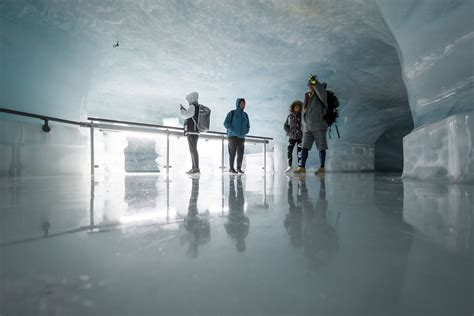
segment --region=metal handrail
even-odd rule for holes
[[[96,167],[94,153],[94,128],[109,130],[123,130],[148,133],[156,133],[158,132],[167,134],[166,159],[166,168],[168,173],[171,167],[169,163],[169,139],[170,135],[180,136],[185,134],[183,128],[172,126],[116,120],[92,117],[88,117],[89,122],[80,122],[42,115],[3,108],[0,108],[0,113],[4,113],[21,116],[39,119],[44,121],[43,131],[47,132],[51,131],[48,125],[48,121],[52,121],[84,127],[88,127],[90,130],[91,162],[91,175],[94,175]],[[216,139],[221,141],[221,169],[224,170],[224,141],[228,138],[226,133],[213,131],[209,131],[205,133],[189,133],[192,134],[198,134],[210,139]],[[248,135],[247,137],[252,143],[263,143],[263,168],[266,172],[266,145],[274,138]],[[112,124],[123,124],[121,126]],[[107,123],[102,125],[100,122]]]
[[[88,117],[88,121],[100,122],[131,125],[143,127],[147,127],[158,128],[167,130],[178,130],[182,131],[184,129],[179,127],[168,126],[156,124],[143,123],[126,121],[118,120],[106,119],[94,117]]]
[[[0,112],[15,115],[33,118],[36,118],[45,121],[53,121],[68,124],[87,127],[85,126],[90,126],[90,123],[73,121],[44,115],[40,115],[26,112],[18,111],[4,108],[0,108]]]
[[[128,121],[105,119],[94,117],[88,117],[88,121],[102,122],[120,124],[124,124],[133,126],[146,127],[158,128],[168,130],[172,130],[183,131],[183,128],[179,127],[169,126],[154,124],[134,122]],[[226,132],[209,131],[200,134],[207,135],[214,135],[227,136]],[[273,140],[273,138],[260,136],[247,135],[246,138],[266,140],[268,141]]]
[[[108,119],[93,117],[89,117],[86,119],[92,122],[81,122],[69,120],[64,119],[50,116],[43,115],[20,111],[3,108],[0,108],[0,112],[15,115],[39,119],[45,121],[53,121],[68,124],[79,126],[88,127],[94,122],[101,122],[119,124],[123,124],[142,127],[157,128],[167,130],[183,131],[183,128],[179,127],[162,125],[156,124],[127,121]],[[247,134],[246,138],[267,140],[269,141],[274,139],[273,138],[260,136],[248,135]],[[201,134],[228,136],[225,132],[209,131]]]

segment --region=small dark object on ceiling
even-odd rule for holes
[[[115,48],[119,47],[119,41],[117,41],[117,42],[113,44],[113,48]]]

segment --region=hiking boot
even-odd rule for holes
[[[316,169],[315,175],[323,175],[325,173],[325,169],[324,167],[320,167],[317,171]]]
[[[243,174],[244,174],[244,171],[240,168],[238,168],[237,171],[238,173]]]
[[[283,172],[288,173],[291,171],[292,171],[292,167],[290,166]]]
[[[229,173],[233,174],[237,174],[238,173],[234,168],[230,168],[229,171]]]
[[[294,174],[304,174],[306,173],[306,169],[302,167],[300,167],[294,171]]]

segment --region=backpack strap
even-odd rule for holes
[[[194,122],[194,132],[198,132],[199,133],[198,123],[199,121],[199,112],[200,104],[195,105],[194,103],[193,105],[195,108],[195,114],[191,117],[193,122]],[[194,118],[197,117],[197,120]]]
[[[327,91],[325,88],[324,90],[326,93],[326,103],[324,102],[323,101],[318,91],[317,86],[314,90],[316,95],[321,103],[322,103],[323,106],[326,110],[326,112],[328,108],[327,101]]]
[[[334,123],[334,127],[335,126],[338,138],[340,139],[340,133],[339,131],[336,123]],[[329,139],[331,139],[332,126],[329,126]]]
[[[309,92],[305,93],[305,98],[303,106],[303,112],[306,113],[307,108],[310,96],[310,94],[312,93]]]
[[[230,119],[230,125],[232,126],[234,115],[235,110],[231,110],[230,112],[231,116]]]

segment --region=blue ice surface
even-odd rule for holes
[[[8,315],[36,315],[56,313],[71,315],[276,315],[338,315],[395,314],[399,315],[468,314],[472,312],[472,272],[473,186],[403,181],[397,175],[365,173],[334,173],[320,179],[314,175],[287,177],[282,174],[231,176],[205,175],[187,178],[180,175],[144,175],[110,176],[91,179],[87,177],[0,178],[0,194],[2,201],[0,245],[1,269],[0,313]]]

